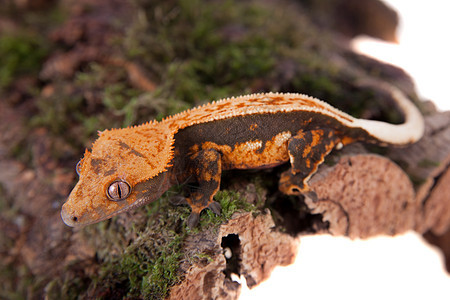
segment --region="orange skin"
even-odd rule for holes
[[[245,169],[275,166],[289,161],[292,167],[280,177],[280,190],[287,194],[306,193],[314,197],[306,182],[323,161],[325,156],[335,148],[357,141],[382,143],[386,142],[372,135],[369,128],[358,126],[358,120],[317,99],[299,94],[281,94],[269,93],[244,96],[218,101],[171,116],[160,122],[155,121],[129,128],[108,130],[100,133],[91,151],[87,151],[77,167],[80,176],[79,180],[61,211],[62,220],[69,226],[83,226],[104,220],[124,211],[156,200],[173,184],[190,181],[197,183],[199,188],[186,198],[179,197],[179,202],[189,204],[193,211],[186,223],[191,227],[197,224],[202,210],[208,208],[220,214],[220,206],[213,198],[220,187],[220,178],[223,170],[238,168]]]

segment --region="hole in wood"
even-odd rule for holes
[[[241,246],[239,236],[236,234],[229,234],[229,235],[222,237],[221,247],[223,248],[223,253],[226,259],[226,267],[224,271],[223,271],[226,276],[226,278],[231,279],[231,274],[235,274],[240,278],[240,268],[241,260],[240,256],[241,252]]]

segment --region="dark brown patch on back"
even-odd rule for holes
[[[279,133],[285,131],[293,132],[315,130],[322,128],[328,128],[333,129],[342,136],[357,136],[368,137],[367,133],[362,130],[354,128],[350,128],[331,116],[316,112],[300,111],[295,112],[277,113],[249,114],[250,115],[231,117],[226,119],[203,123],[184,128],[175,135],[175,148],[184,149],[188,149],[196,144],[200,144],[205,141],[212,142],[218,145],[227,145],[233,148],[237,144],[242,144],[250,141],[261,140],[263,147],[259,150],[263,152],[265,143],[270,140]]]

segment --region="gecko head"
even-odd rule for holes
[[[172,157],[173,137],[167,129],[160,128],[154,124],[148,124],[137,127],[113,130],[102,132],[92,148],[92,152],[86,151],[84,157],[77,165],[77,171],[80,179],[70,194],[68,199],[62,208],[61,217],[66,225],[74,227],[82,226],[98,222],[109,218],[129,209],[157,200],[168,188],[168,171]]]

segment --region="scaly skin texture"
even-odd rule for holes
[[[191,182],[199,186],[186,198],[177,196],[177,202],[189,204],[192,212],[187,222],[189,226],[195,226],[203,209],[208,208],[220,214],[220,205],[212,199],[219,189],[222,170],[238,168],[242,169],[272,167],[289,161],[292,167],[281,175],[279,189],[286,194],[307,194],[314,197],[306,182],[323,161],[325,156],[335,148],[357,141],[385,144],[405,144],[417,141],[423,134],[423,120],[417,109],[395,88],[388,86],[390,92],[404,113],[405,124],[393,125],[381,122],[356,119],[317,99],[299,94],[284,94],[272,93],[251,95],[217,101],[167,118],[160,122],[153,121],[136,127],[109,130],[101,132],[91,151],[87,151],[77,167],[80,176],[79,180],[62,209],[62,219],[68,226],[80,226],[95,223],[127,210],[156,200],[173,184]]]

